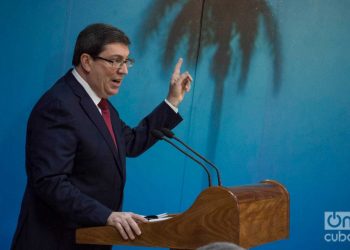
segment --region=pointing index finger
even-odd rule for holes
[[[183,61],[182,57],[181,59],[180,57],[174,69],[173,75],[180,75],[180,71]]]

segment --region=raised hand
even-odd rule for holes
[[[193,80],[191,76],[188,71],[185,72],[181,74],[181,67],[183,62],[183,58],[180,58],[175,66],[174,71],[171,78],[167,99],[173,106],[178,107],[178,106],[182,101],[186,92],[190,92],[191,84]]]

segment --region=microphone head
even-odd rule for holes
[[[151,134],[158,139],[163,139],[164,135],[162,132],[156,129],[152,129],[154,130],[151,130]]]
[[[167,136],[169,138],[173,138],[175,135],[172,131],[167,128],[161,128],[161,130],[165,136]]]

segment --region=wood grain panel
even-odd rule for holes
[[[171,219],[163,221],[143,223],[139,225],[143,235],[138,236],[135,240],[123,240],[116,229],[110,226],[83,228],[76,230],[76,242],[86,244],[128,245],[139,246],[150,246],[163,247],[177,249],[195,249],[201,246],[212,242],[221,241],[232,242],[247,248],[259,245],[279,239],[287,238],[289,234],[289,195],[285,188],[277,182],[271,181],[265,181],[258,185],[224,188],[226,187],[211,187],[203,191],[188,210],[180,214],[173,215]]]

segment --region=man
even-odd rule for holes
[[[154,144],[157,140],[149,134],[152,129],[165,127],[173,129],[182,119],[176,109],[190,89],[192,79],[188,72],[180,74],[182,59],[178,61],[172,76],[167,98],[134,128],[127,126],[119,117],[118,113],[107,99],[118,93],[124,78],[133,62],[129,57],[129,38],[117,28],[104,24],[94,24],[85,28],[77,38],[73,59],[74,68],[56,82],[54,86],[44,94],[35,106],[28,121],[26,144],[26,170],[28,178],[16,232],[12,244],[12,249],[110,249],[111,246],[76,245],[74,235],[76,227],[110,225],[115,226],[124,239],[133,239],[141,234],[138,224],[146,221],[142,216],[132,213],[121,212],[125,179],[125,158],[138,156]]]

